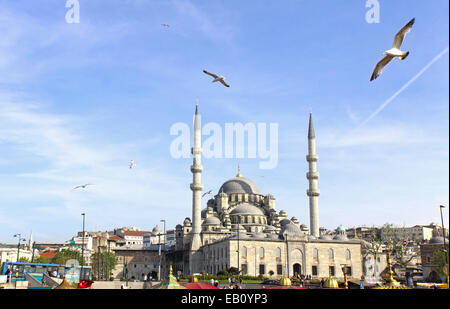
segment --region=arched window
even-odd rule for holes
[[[281,248],[276,248],[276,256],[277,258],[281,258]]]
[[[313,258],[314,260],[318,260],[319,256],[318,250],[319,249],[315,248],[313,250]]]
[[[330,260],[334,260],[334,253],[333,249],[330,248],[329,251],[329,256]]]
[[[242,247],[241,252],[241,256],[243,257],[247,257],[247,249],[244,245],[244,247]]]
[[[346,259],[349,260],[351,259],[351,253],[349,249],[347,249],[345,255]]]
[[[265,252],[263,247],[260,247],[259,252],[259,254],[260,258],[264,258],[264,254]]]

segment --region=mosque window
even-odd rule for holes
[[[259,273],[260,275],[264,275],[265,273],[265,266],[264,264],[260,264],[259,267]]]
[[[335,276],[335,267],[333,266],[329,266],[329,272],[331,276]]]
[[[317,247],[316,249],[315,247],[313,250],[313,258],[314,260],[318,260],[319,256]]]
[[[277,248],[277,253],[276,254],[277,258],[281,258],[281,249],[279,248]]]
[[[247,248],[246,247],[242,247],[241,253],[242,257],[247,257]]]
[[[334,253],[333,249],[329,249],[329,256],[330,260],[334,260]]]
[[[347,260],[350,260],[351,258],[351,253],[349,249],[348,250],[347,248],[346,253],[345,255]]]
[[[263,247],[260,247],[259,252],[259,254],[260,258],[264,258],[264,254],[265,252]]]
[[[247,264],[241,264],[241,270],[242,274],[247,275]]]
[[[283,265],[279,264],[277,266],[277,275],[282,275],[282,266]]]
[[[317,276],[318,274],[318,270],[317,266],[312,266],[312,274],[313,276]]]

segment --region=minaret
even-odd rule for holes
[[[192,228],[190,268],[190,272],[194,273],[198,267],[195,261],[194,253],[201,247],[201,239],[200,235],[201,229],[201,194],[203,187],[201,180],[201,174],[203,170],[203,166],[201,164],[201,156],[202,152],[201,143],[201,117],[198,113],[198,103],[197,101],[194,119],[194,144],[192,150],[193,160],[193,164],[191,167],[191,171],[193,174],[193,183],[189,186],[193,192],[192,219]]]
[[[318,188],[318,182],[319,174],[316,167],[318,157],[316,154],[315,135],[312,118],[312,112],[310,112],[309,126],[308,135],[308,155],[305,157],[309,164],[309,171],[306,176],[309,181],[309,188],[307,191],[307,195],[309,196],[310,212],[310,233],[312,236],[319,237],[319,221],[318,198],[320,194],[320,190]]]

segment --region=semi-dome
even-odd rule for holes
[[[275,231],[276,229],[275,227],[271,225],[267,225],[264,229],[264,231],[262,232],[266,233],[270,233]]]
[[[227,194],[256,194],[260,195],[261,194],[259,189],[253,181],[243,177],[235,177],[225,182],[221,187],[218,193],[223,192]]]
[[[266,238],[266,234],[259,232],[255,232],[257,233],[253,233],[251,236],[254,238]]]
[[[238,206],[232,211],[231,211],[230,215],[256,215],[260,216],[264,215],[264,212],[259,208],[255,206],[248,204],[242,204]]]
[[[277,234],[267,234],[267,238],[270,239],[279,239],[279,235]]]
[[[203,225],[220,225],[221,223],[220,219],[214,216],[211,216],[207,218],[203,221]]]

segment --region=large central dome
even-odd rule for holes
[[[224,193],[229,194],[256,194],[260,195],[261,194],[259,188],[250,180],[246,178],[242,177],[235,177],[225,182],[221,187],[219,191],[219,193],[223,191]]]

